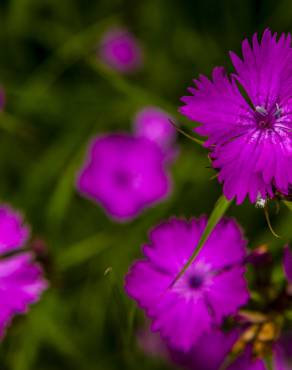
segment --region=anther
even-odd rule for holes
[[[274,115],[276,118],[280,118],[282,114],[282,110],[276,102],[276,110],[274,114]]]
[[[260,113],[261,115],[266,116],[268,113],[266,109],[262,106],[256,106],[255,108],[256,112]]]

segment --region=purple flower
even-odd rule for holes
[[[126,30],[121,28],[112,28],[104,34],[102,38],[100,47],[99,54],[103,62],[107,65],[113,69],[118,71],[122,73],[127,73],[132,72],[136,70],[141,66],[142,62],[142,51],[135,37]]]
[[[274,368],[276,370],[291,370],[292,368],[292,337],[291,333],[285,333],[280,337],[273,350]]]
[[[170,181],[165,167],[164,156],[158,147],[149,140],[142,138],[138,138],[125,134],[108,134],[94,139],[89,152],[88,158],[82,168],[79,177],[77,187],[81,193],[100,204],[107,212],[110,216],[119,221],[123,221],[131,219],[138,215],[147,207],[151,206],[166,196],[170,189]]]
[[[229,366],[227,370],[267,370],[266,368],[263,360],[259,358],[253,358],[252,355],[252,347],[248,346],[245,350],[242,355],[241,355],[233,362],[231,366]],[[276,369],[279,370],[281,369]]]
[[[1,86],[0,88],[0,111],[4,109],[5,104],[6,100],[6,97],[4,89]]]
[[[209,138],[205,144],[210,149],[213,167],[219,170],[219,181],[224,183],[223,192],[229,200],[236,197],[238,204],[242,203],[247,194],[253,204],[258,199],[264,199],[274,196],[276,191],[287,195],[292,184],[292,137],[291,133],[292,125],[291,117],[292,111],[292,61],[291,36],[282,34],[277,41],[277,36],[266,29],[259,44],[256,33],[253,37],[251,46],[246,39],[242,45],[243,60],[231,51],[230,56],[236,71],[228,77],[222,67],[215,68],[213,72],[212,81],[203,76],[194,81],[196,88],[188,88],[192,95],[181,98],[185,105],[179,110],[192,120],[200,122],[201,126],[197,127],[194,131]],[[240,91],[245,90],[247,97]]]
[[[229,333],[225,333],[218,329],[215,329],[210,332],[203,335],[193,347],[187,353],[179,351],[171,350],[170,351],[173,361],[188,370],[218,370],[223,364],[226,358],[231,351],[233,346],[238,338],[238,333],[234,330]]]
[[[177,275],[193,252],[206,225],[206,218],[202,216],[199,220],[193,219],[189,222],[175,218],[163,223],[152,230],[150,234],[150,243],[142,248],[146,259],[137,262],[132,266],[126,278],[125,288],[129,296],[136,300],[140,306],[152,320],[152,331],[159,331],[162,337],[171,347],[187,352],[197,341],[200,336],[211,330],[214,325],[221,323],[224,317],[236,313],[239,307],[245,304],[249,298],[246,281],[244,277],[245,268],[240,265],[246,255],[246,243],[238,226],[234,220],[223,219],[215,228],[197,257],[181,278],[172,287],[171,285]]]
[[[0,205],[0,254],[4,254],[13,250],[18,249],[24,245],[27,241],[29,236],[29,227],[23,224],[23,220],[21,215],[17,212],[13,210],[8,206],[4,205]]]
[[[174,152],[174,145],[176,138],[176,132],[175,128],[174,128],[169,120],[173,120],[172,117],[162,110],[158,108],[154,107],[146,107],[139,111],[136,115],[134,122],[134,133],[138,136],[147,138],[152,141],[156,143],[168,156],[172,157]]]
[[[287,244],[284,248],[283,265],[284,271],[287,279],[289,283],[292,283],[292,253],[289,246]]]
[[[292,366],[292,339],[291,334],[283,334],[272,347],[273,369],[278,370],[291,370]],[[265,364],[263,359],[255,357],[252,353],[252,346],[248,345],[244,351],[226,370],[268,370]]]
[[[0,206],[0,252],[1,256],[0,263],[0,336],[3,336],[6,328],[11,321],[14,315],[26,313],[29,305],[36,302],[39,298],[41,293],[46,289],[47,285],[46,281],[42,278],[42,271],[38,264],[34,263],[32,253],[28,252],[22,252],[8,257],[4,257],[4,253],[14,252],[19,248],[23,247],[28,238],[29,234],[28,227],[23,224],[21,216],[9,207],[5,206]]]
[[[148,322],[147,321],[147,325],[139,330],[137,334],[137,342],[139,347],[147,356],[155,358],[159,358],[163,360],[169,360],[169,352],[168,348],[165,343],[161,338],[159,334],[160,333],[155,333],[150,330],[150,327]]]

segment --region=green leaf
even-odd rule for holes
[[[33,142],[35,139],[35,130],[32,126],[25,122],[23,122],[16,117],[5,111],[0,112],[0,129],[12,135],[18,136],[28,141]]]
[[[73,266],[84,262],[91,258],[96,256],[104,250],[110,245],[111,241],[111,237],[107,235],[102,233],[97,234],[79,242],[71,246],[72,247],[65,248],[59,253],[58,260],[58,265],[61,270],[64,270]]]
[[[292,202],[287,201],[283,201],[283,202],[290,211],[292,211]]]
[[[217,201],[211,214],[205,229],[193,253],[182,269],[176,277],[170,286],[173,286],[189,267],[195,259],[199,254],[202,248],[213,230],[226,212],[230,205],[232,201],[228,201],[223,194]]]
[[[81,149],[68,165],[64,172],[60,176],[59,180],[49,202],[47,213],[47,220],[50,227],[55,227],[60,226],[66,211],[69,205],[75,191],[75,179],[84,151],[83,145]]]

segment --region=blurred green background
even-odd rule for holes
[[[210,212],[221,191],[208,162],[206,151],[184,137],[179,137],[180,156],[172,168],[173,193],[166,201],[147,211],[131,223],[119,225],[108,219],[99,207],[78,195],[74,188],[75,174],[84,157],[87,143],[93,134],[116,130],[130,131],[133,117],[137,110],[146,105],[156,105],[167,110],[189,129],[192,125],[176,113],[180,104],[179,99],[184,94],[192,79],[200,73],[210,74],[213,66],[222,65],[231,70],[228,54],[230,49],[240,52],[241,40],[268,26],[274,31],[285,32],[292,30],[292,4],[290,0],[269,1],[251,0],[145,0],[141,1],[103,0],[0,0],[0,81],[7,93],[7,103],[4,112],[0,114],[0,195],[2,200],[22,210],[32,227],[34,236],[45,240],[48,250],[43,259],[51,287],[25,317],[16,318],[0,348],[0,370],[59,370],[166,369],[168,365],[145,356],[136,344],[136,331],[144,318],[123,292],[123,277],[130,263],[140,255],[140,244],[147,240],[148,228],[171,215],[191,217]],[[96,58],[95,52],[100,36],[110,25],[123,25],[135,34],[142,44],[145,54],[145,66],[140,72],[130,77],[122,77],[103,68]],[[252,248],[262,242],[269,242],[276,259],[280,257],[280,247],[285,242],[275,240],[267,228],[262,210],[256,209],[247,202],[241,207],[232,206],[228,213],[237,217],[243,226]],[[272,222],[277,232],[287,240],[292,236],[291,219],[283,205],[278,215],[271,209]],[[275,273],[275,279],[282,279],[279,269]]]

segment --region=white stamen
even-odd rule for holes
[[[263,198],[262,198],[260,193],[258,193],[257,199],[255,205],[256,208],[264,208],[266,204],[267,200]]]
[[[282,110],[279,106],[277,102],[276,105],[276,110],[274,114],[276,118],[280,118],[282,113]]]
[[[255,109],[257,112],[264,116],[266,116],[268,113],[266,109],[262,106],[256,106]]]

